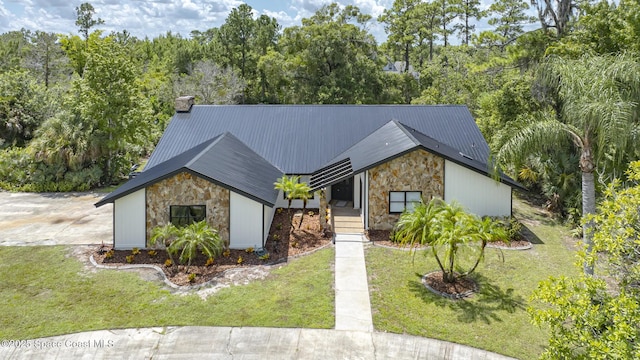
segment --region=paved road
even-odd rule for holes
[[[99,244],[104,241],[107,245],[112,242],[112,205],[108,204],[97,209],[93,204],[107,194],[101,193],[13,193],[0,191],[0,245],[26,245]]]

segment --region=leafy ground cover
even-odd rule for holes
[[[137,273],[106,270],[92,271],[70,254],[72,248],[57,246],[53,247],[0,247],[0,303],[4,304],[0,316],[0,339],[28,339],[84,331],[103,329],[178,325],[332,328],[335,322],[332,263],[335,253],[331,247],[297,259],[273,269],[267,278],[244,285],[223,289],[204,300],[196,295],[173,294],[159,283],[144,280]]]
[[[373,246],[366,251],[366,258],[375,330],[403,333],[446,340],[488,350],[522,359],[537,358],[547,342],[547,330],[538,328],[531,324],[526,310],[529,298],[539,281],[551,275],[572,274],[576,271],[572,265],[575,260],[574,252],[576,240],[569,238],[569,230],[552,219],[547,213],[521,200],[514,199],[515,215],[524,223],[524,230],[534,247],[526,251],[486,249],[485,259],[473,276],[479,285],[478,293],[464,300],[450,300],[434,294],[423,286],[421,278],[425,273],[439,269],[432,257],[425,257],[422,250],[414,256],[405,251]]]

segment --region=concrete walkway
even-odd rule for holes
[[[372,332],[373,328],[371,307],[368,289],[368,284],[363,247],[363,235],[347,234],[336,234],[335,241],[335,326],[336,330],[346,330]]]

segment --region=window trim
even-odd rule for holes
[[[201,221],[206,220],[207,214],[206,204],[200,204],[196,205],[169,205],[169,222],[173,224],[177,227],[181,227],[191,225],[189,224],[194,223]],[[178,224],[174,223],[174,219],[188,219],[193,217],[192,212],[187,216],[173,216],[173,212],[174,208],[189,208],[191,211],[191,208],[200,208],[203,212],[203,219],[195,221],[198,218],[193,218],[191,223],[187,223],[186,222]]]
[[[389,214],[402,214],[407,208],[407,195],[410,193],[415,193],[419,194],[420,199],[422,199],[422,191],[418,191],[410,190],[408,191],[389,191],[388,196],[388,203],[389,205],[388,210]],[[393,201],[391,200],[392,196],[392,194],[402,194],[403,201]],[[402,204],[402,211],[396,212],[398,211],[392,211],[392,203],[395,204]],[[416,201],[410,201],[413,202],[418,202]]]

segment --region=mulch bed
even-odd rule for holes
[[[408,246],[390,240],[390,235],[391,231],[387,230],[369,230],[365,234],[374,245],[402,249],[409,249]],[[487,247],[518,250],[531,248],[531,244],[524,236],[520,235],[518,239],[511,240],[510,242],[498,241],[487,244]],[[418,249],[427,248],[425,247],[418,247]]]
[[[301,210],[291,209],[291,215],[294,227],[291,229],[286,209],[276,211],[265,247],[269,254],[269,259],[265,260],[259,258],[257,254],[243,250],[229,250],[228,256],[222,255],[214,259],[214,263],[206,266],[208,258],[201,254],[196,257],[189,268],[185,265],[181,265],[166,267],[164,263],[168,256],[165,250],[156,250],[157,254],[153,256],[149,255],[148,249],[141,249],[131,262],[127,262],[127,256],[133,255],[131,250],[114,250],[112,258],[107,259],[105,251],[96,250],[93,254],[94,260],[99,264],[115,266],[137,264],[144,264],[155,265],[162,269],[169,280],[176,285],[197,285],[210,281],[229,269],[286,262],[289,258],[309,252],[327,245],[331,242],[331,234],[323,234],[320,230],[319,214],[317,209],[307,209],[300,228]],[[195,280],[189,281],[189,274],[196,274]]]
[[[475,281],[467,277],[457,278],[454,283],[448,283],[444,281],[442,271],[436,271],[424,275],[422,280],[424,285],[431,291],[439,295],[454,299],[459,299],[470,296],[477,291],[478,287]]]

